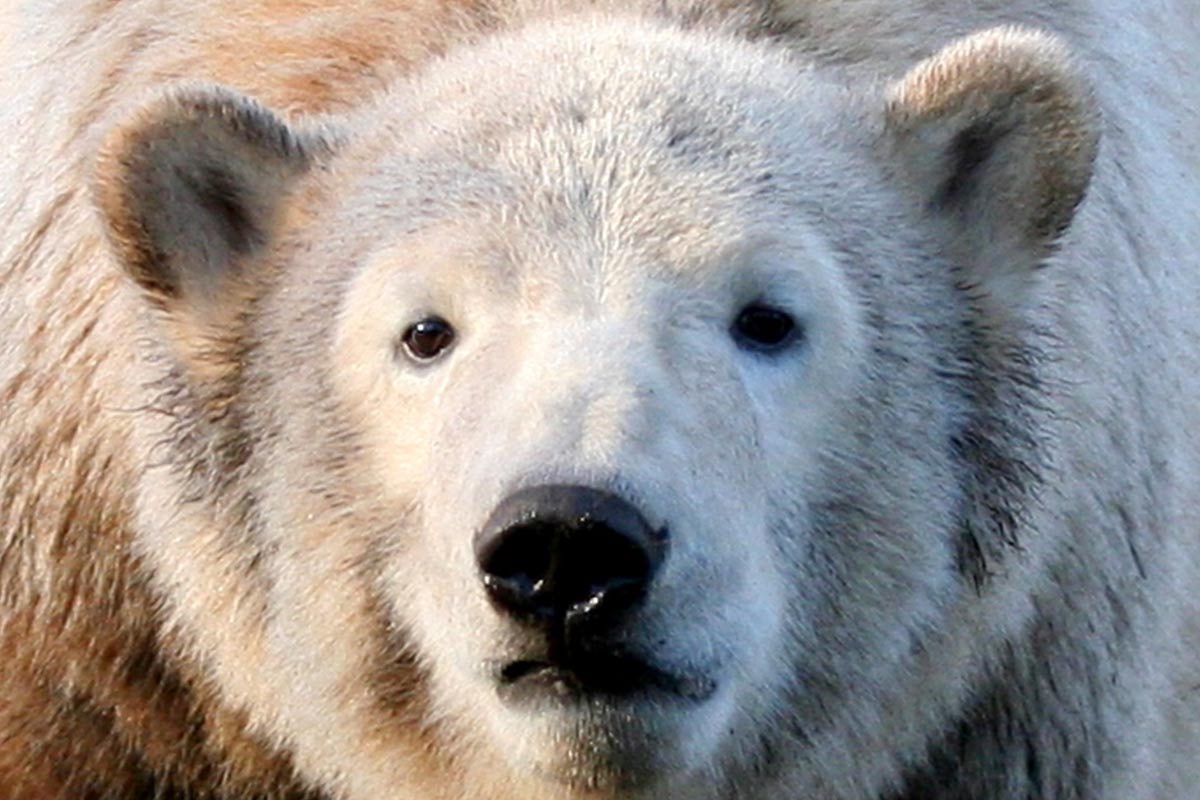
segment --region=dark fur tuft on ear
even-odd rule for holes
[[[1003,293],[1024,286],[1031,271],[1051,254],[1056,241],[1069,226],[1090,182],[1100,138],[1099,113],[1089,85],[1062,42],[1048,34],[1010,27],[990,30],[957,41],[912,69],[890,91],[886,108],[887,154],[920,203],[950,222],[955,240],[953,254],[963,267],[973,272],[971,283]]]
[[[301,135],[259,103],[228,90],[214,87],[177,90],[144,108],[106,137],[95,174],[95,197],[113,247],[122,265],[153,301],[171,311],[183,306],[195,310],[218,302],[236,281],[238,265],[267,242],[285,197],[295,183],[329,147],[317,135]]]

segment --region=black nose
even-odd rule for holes
[[[513,494],[499,505],[474,540],[475,554],[485,587],[495,607],[520,621],[549,628],[570,623],[613,623],[637,605],[645,595],[666,554],[667,538],[665,531],[653,529],[633,505],[611,493],[580,486],[551,485],[524,489]]]

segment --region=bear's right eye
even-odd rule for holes
[[[438,357],[452,345],[455,339],[454,327],[440,316],[431,316],[415,323],[407,328],[401,338],[401,343],[408,356],[417,362],[428,362]]]
[[[767,353],[778,351],[792,343],[802,334],[795,320],[789,313],[774,307],[759,303],[753,303],[742,309],[734,320],[731,331],[738,344],[746,349]]]

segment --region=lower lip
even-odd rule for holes
[[[503,699],[515,701],[550,698],[571,701],[594,699],[620,699],[651,695],[659,697],[666,695],[693,702],[702,702],[715,694],[716,684],[712,680],[680,677],[662,671],[638,661],[628,660],[614,660],[601,665],[575,668],[540,661],[516,661],[505,664],[498,673],[499,691]]]

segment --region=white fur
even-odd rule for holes
[[[254,440],[229,494],[198,491],[176,429],[148,417],[133,439],[144,460],[136,541],[178,634],[227,702],[338,800],[425,799],[887,800],[1048,797],[1099,800],[1186,799],[1200,783],[1197,642],[1200,356],[1200,205],[1198,13],[1186,3],[943,3],[833,0],[772,6],[773,34],[753,42],[738,20],[687,25],[620,2],[581,12],[539,2],[504,11],[508,28],[467,41],[300,142],[333,141],[301,168],[270,171],[285,198],[262,226],[271,236],[246,267],[265,276],[235,338],[248,342],[234,405]],[[670,555],[644,603],[620,633],[622,644],[663,669],[718,687],[711,698],[509,706],[497,698],[491,668],[520,654],[517,632],[489,606],[472,557],[471,538],[505,496],[524,486],[577,482],[620,493],[672,534]],[[152,389],[205,309],[184,291],[150,316],[130,291],[114,302],[156,357],[111,367],[137,374],[118,395],[130,408],[156,399]],[[804,326],[803,342],[774,357],[745,351],[729,333],[739,308],[760,300],[785,308]],[[434,312],[456,325],[456,345],[434,364],[411,364],[395,346],[405,327]],[[981,129],[983,171],[953,161],[965,125],[1002,119]],[[100,195],[149,176],[123,161],[100,172]],[[21,144],[0,165],[0,185],[25,185]],[[960,35],[1012,22],[1051,31],[1003,28],[942,49]],[[979,553],[962,550],[967,525],[983,530]],[[922,99],[963,85],[975,89],[939,105]],[[143,115],[141,124],[178,113],[169,103]],[[979,434],[1000,454],[968,455]],[[964,178],[963,194],[938,195],[952,177]],[[1043,197],[1029,189],[1062,165]],[[233,512],[252,498],[253,525]],[[167,381],[197,380],[187,364]],[[0,131],[22,129],[0,111]]]

